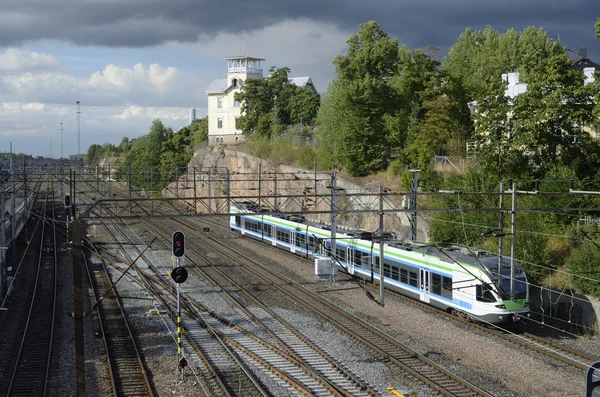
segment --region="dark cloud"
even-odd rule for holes
[[[598,45],[594,33],[594,22],[600,14],[600,3],[596,0],[509,0],[501,1],[461,0],[370,0],[219,0],[94,0],[90,1],[70,0],[4,0],[0,17],[0,46],[9,46],[46,39],[59,40],[78,45],[118,47],[146,47],[172,41],[183,42],[194,42],[221,32],[232,33],[255,30],[289,19],[307,18],[355,31],[359,23],[372,19],[378,21],[385,31],[411,47],[439,46],[444,54],[467,26],[481,30],[488,24],[501,31],[514,27],[519,30],[530,25],[545,28],[552,38],[560,37],[564,45],[574,48],[585,46],[590,47],[590,54],[596,54]]]

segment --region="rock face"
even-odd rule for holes
[[[202,200],[179,200],[179,205],[205,212],[209,204],[212,211],[225,212],[227,191],[227,171],[229,170],[229,186],[230,196],[261,203],[285,212],[300,211],[317,211],[321,213],[308,214],[307,217],[329,223],[331,207],[331,173],[297,168],[261,159],[245,153],[219,147],[209,147],[196,152],[188,165],[187,172],[179,177],[177,186],[173,183],[163,192],[163,196],[173,196],[175,192],[179,199],[189,197],[202,197]],[[379,215],[375,213],[350,213],[346,210],[379,210],[378,185],[366,187],[338,176],[336,201],[338,210],[337,223],[344,226],[372,231],[379,230]],[[395,232],[398,239],[410,239],[410,224],[404,212],[384,214],[384,230]],[[384,209],[399,208],[404,195],[388,196],[384,201]],[[427,241],[427,222],[419,215],[417,236],[419,241]],[[351,194],[364,194],[357,197]]]

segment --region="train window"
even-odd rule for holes
[[[360,266],[362,262],[361,260],[362,252],[362,251],[355,249],[354,252],[354,259],[353,263],[356,265]]]
[[[399,280],[399,271],[398,267],[392,266],[391,269],[391,278],[394,280]]]
[[[410,271],[409,274],[409,284],[414,287],[416,287],[418,286],[418,282],[417,273],[412,271]]]
[[[389,277],[391,276],[390,271],[390,265],[385,263],[384,263],[383,267],[384,271],[384,277]]]
[[[434,273],[432,273],[432,293],[441,296],[442,286],[442,276],[438,274]]]
[[[486,285],[478,284],[480,285],[476,285],[476,298],[478,301],[485,302],[495,302],[496,300],[488,286]]]
[[[346,262],[346,250],[344,247],[340,248],[341,247],[336,246],[336,256],[338,260]]]
[[[315,251],[317,246],[316,238],[311,236],[310,235],[308,239],[309,243],[309,249],[313,251]]]
[[[277,229],[277,240],[288,243],[290,242],[290,234],[288,231]]]
[[[247,219],[245,223],[247,229],[253,231],[258,231],[259,227],[259,224],[256,222],[248,220]]]
[[[442,296],[449,299],[452,299],[452,278],[447,277],[443,276],[442,279]]]
[[[361,257],[361,267],[369,269],[371,268],[371,255],[367,254],[368,253],[363,253]]]
[[[400,272],[400,281],[403,283],[408,284],[408,272],[406,269],[402,269],[401,267]]]
[[[272,237],[272,229],[271,225],[265,224],[263,224],[263,229],[264,235],[269,236],[267,237]]]
[[[235,223],[238,227],[239,226],[241,225],[241,220],[240,216],[235,216]]]
[[[304,234],[300,233],[296,233],[296,246],[298,246],[304,248],[306,245],[306,237]]]

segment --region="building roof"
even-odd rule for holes
[[[244,56],[237,56],[222,58],[225,60],[230,60],[243,59],[247,59],[257,61],[261,61],[265,60],[264,58],[260,58],[248,56],[242,55]]]
[[[207,94],[216,93],[221,93],[225,91],[228,87],[228,79],[217,79],[212,82],[209,85],[203,92],[204,93],[209,93]]]
[[[217,79],[212,81],[209,85],[203,92],[208,94],[217,93],[224,93],[229,86],[228,79]],[[314,89],[314,84],[309,76],[305,76],[299,77],[288,78],[289,82],[301,88],[312,87],[310,88]]]
[[[313,85],[312,81],[309,76],[303,76],[301,77],[296,77],[288,78],[289,82],[294,84],[299,87],[304,88],[307,84]]]
[[[588,58],[581,58],[575,62],[573,68],[576,70],[583,70],[586,68],[595,68],[596,70],[600,70],[600,65],[592,61]]]

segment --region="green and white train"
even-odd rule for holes
[[[389,240],[384,243],[383,275],[385,287],[449,312],[468,317],[481,323],[504,324],[518,321],[521,317],[529,315],[529,300],[528,283],[525,273],[519,264],[515,264],[514,296],[511,300],[510,261],[502,257],[501,271],[498,275],[499,256],[495,254],[462,246],[442,248],[429,244]],[[307,258],[326,258],[331,256],[331,231],[328,225],[308,220],[302,216],[278,214],[263,215],[259,206],[250,202],[232,204],[231,213],[238,213],[230,218],[230,227],[244,235],[264,242]],[[369,232],[346,228],[336,230],[336,263],[351,275],[378,283],[380,278],[380,256],[378,239]]]

